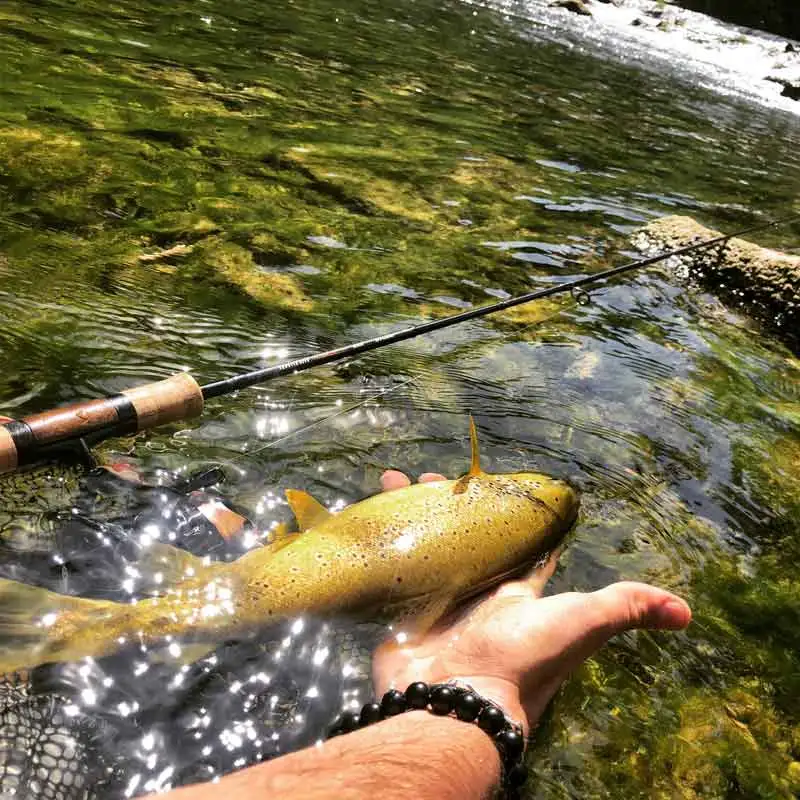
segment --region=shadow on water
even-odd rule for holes
[[[785,211],[800,180],[797,119],[717,98],[668,74],[650,75],[520,32],[490,11],[455,4],[308,0],[296,4],[124,2],[92,12],[56,1],[3,5],[0,47],[6,72],[0,96],[0,412],[18,417],[63,401],[111,392],[188,367],[207,381],[602,268],[630,257],[626,235],[646,219],[678,211],[727,229]],[[796,713],[798,583],[791,569],[799,532],[800,364],[732,311],[658,267],[592,293],[588,306],[553,300],[211,403],[202,420],[103,445],[101,457],[134,465],[153,485],[220,464],[228,479],[215,490],[253,520],[252,546],[279,520],[290,519],[282,491],[300,486],[333,507],[373,493],[384,468],[459,474],[467,466],[467,410],[476,415],[488,470],[537,469],[572,479],[583,492],[583,513],[552,589],[592,589],[619,578],[643,579],[675,589],[691,600],[697,622],[684,634],[623,636],[569,680],[535,739],[531,797],[789,797],[800,788],[800,721]],[[307,618],[300,629],[221,646],[214,654],[123,653],[91,663],[42,668],[3,689],[4,719],[53,720],[53,740],[19,745],[0,737],[0,788],[30,792],[58,769],[99,795],[137,794],[208,777],[313,741],[341,705],[369,693],[367,651],[377,632]],[[125,549],[147,508],[164,511],[157,496],[138,506],[127,491],[87,491],[77,472],[52,468],[2,480],[3,574],[69,592],[126,596],[137,558]],[[343,410],[393,386],[395,390],[344,414]],[[74,520],[76,498],[93,504]],[[205,542],[214,558],[236,555]],[[791,230],[767,243],[791,245]]]

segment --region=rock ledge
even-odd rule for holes
[[[680,257],[679,261],[693,278],[727,302],[762,322],[791,347],[795,353],[800,352],[800,256],[761,247],[745,240],[734,238],[721,245],[699,251]],[[668,216],[650,222],[633,237],[634,245],[645,252],[654,248],[675,249],[722,235],[720,232],[707,228],[687,216]]]

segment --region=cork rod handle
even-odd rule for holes
[[[18,465],[18,457],[16,447],[13,439],[9,431],[7,431],[4,425],[0,425],[0,474],[14,470]]]
[[[106,398],[77,403],[30,416],[18,421],[10,421],[0,424],[0,473],[12,470],[23,464],[34,460],[43,447],[104,431],[114,435],[136,432],[202,414],[204,401],[201,388],[188,373],[180,373],[166,379],[130,389]]]
[[[138,423],[137,430],[149,429],[164,424],[198,416],[203,412],[204,400],[201,388],[194,378],[187,373],[179,373],[162,381],[133,388],[122,392],[132,403],[136,412]]]

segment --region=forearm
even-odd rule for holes
[[[379,792],[381,800],[410,797],[449,800],[480,800],[492,796],[500,780],[500,758],[489,736],[474,725],[420,711],[406,713],[361,730],[329,740],[320,747],[312,747],[230,775],[215,784],[204,784],[183,788],[170,793],[169,800],[217,800],[224,795],[226,800],[255,800],[286,796],[311,800],[335,797],[339,800],[371,799]]]

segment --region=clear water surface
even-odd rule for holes
[[[627,236],[649,218],[678,212],[726,230],[788,211],[800,185],[799,118],[693,87],[667,68],[637,69],[491,10],[448,2],[343,0],[69,3],[8,1],[0,11],[0,413],[19,417],[69,400],[94,397],[188,368],[204,382],[603,268],[632,257]],[[304,488],[334,507],[374,492],[384,467],[460,474],[467,463],[467,410],[475,413],[489,470],[534,468],[572,479],[583,492],[583,512],[552,588],[589,590],[620,578],[644,579],[679,591],[691,601],[697,622],[680,635],[626,634],[578,671],[555,701],[532,747],[530,798],[790,798],[800,789],[800,590],[795,567],[800,556],[800,361],[737,314],[663,268],[651,268],[593,293],[589,305],[551,301],[212,402],[201,420],[102,446],[103,459],[129,462],[152,483],[221,463],[228,475],[218,492],[249,511],[261,532],[290,515],[281,495],[286,487]],[[256,686],[275,656],[246,641],[191,676],[208,681],[192,695],[180,693],[178,661],[113,658],[57,675],[63,714],[109,732],[117,761],[89,782],[88,796],[133,795],[219,774],[272,754],[267,739],[295,747],[328,721],[306,694],[314,686],[335,703],[361,696],[345,675],[352,637],[308,619],[277,641],[286,663],[281,690]],[[55,471],[2,480],[6,531],[32,512],[69,508],[75,478]],[[763,236],[765,243],[796,249],[798,227]],[[343,414],[345,409],[393,386],[393,391]],[[331,419],[289,438],[291,432],[336,413]],[[273,728],[252,728],[274,712]]]

